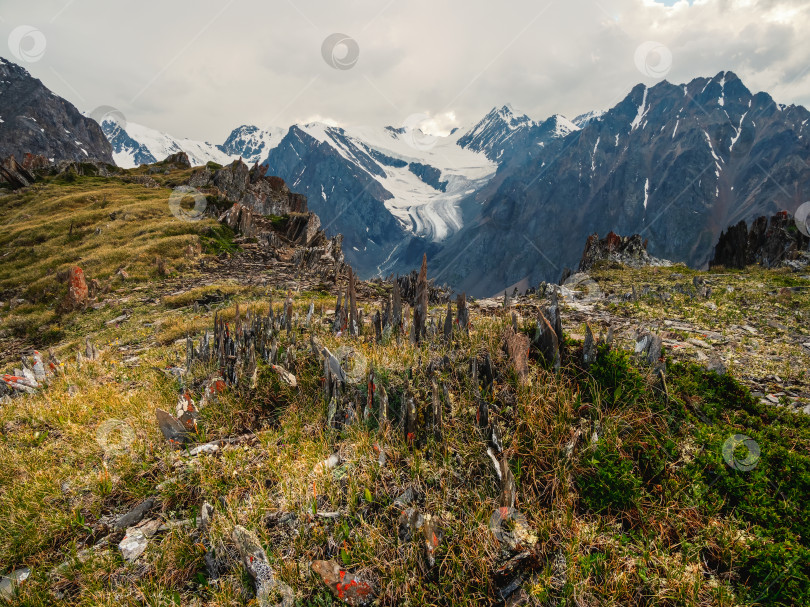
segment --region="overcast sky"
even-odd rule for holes
[[[0,0],[1,55],[22,65],[54,91],[87,113],[104,104],[118,108],[129,120],[177,135],[219,143],[237,125],[280,126],[321,118],[349,125],[403,125],[412,114],[429,114],[440,128],[473,123],[494,106],[508,102],[537,120],[558,112],[572,117],[585,111],[613,106],[638,82],[653,84],[663,78],[677,83],[727,70],[735,71],[752,90],[767,90],[778,102],[810,105],[810,4],[805,0],[706,0],[667,2],[648,0],[389,0],[174,0],[126,2],[119,0]]]

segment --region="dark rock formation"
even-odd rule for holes
[[[312,269],[320,266],[325,270],[330,270],[339,274],[342,270],[344,259],[342,248],[342,239],[340,235],[330,239],[318,228],[319,220],[313,213],[293,213],[279,221],[256,213],[250,208],[239,203],[235,203],[218,219],[245,237],[254,238],[272,252],[277,259],[290,258],[298,266]]]
[[[597,262],[606,261],[634,267],[639,267],[651,265],[668,265],[668,263],[651,257],[646,250],[648,242],[638,234],[630,236],[620,236],[611,231],[606,237],[600,240],[597,234],[593,234],[587,238],[584,250],[578,268],[578,272],[588,272]]]
[[[191,168],[192,165],[186,152],[181,151],[170,155],[160,164],[171,165],[175,168],[181,169],[184,168]]]
[[[509,360],[509,364],[518,376],[521,383],[525,383],[529,372],[528,359],[530,341],[528,336],[522,333],[515,331],[513,327],[508,327],[504,333],[502,347]]]
[[[30,185],[34,182],[35,178],[34,174],[32,173],[17,161],[13,155],[11,155],[0,162],[0,180],[10,185],[11,188],[16,190]]]
[[[113,164],[112,148],[99,125],[93,120],[82,115],[74,106],[64,99],[55,95],[38,80],[34,78],[23,68],[0,57],[0,159],[12,155],[22,159],[26,153],[39,154],[53,162],[64,160],[83,161],[94,159]]]
[[[231,164],[213,172],[206,167],[195,170],[189,181],[190,186],[217,194],[231,201],[239,203],[262,215],[275,215],[280,216],[292,213],[304,213],[308,212],[306,196],[291,192],[283,180],[277,177],[266,177],[267,167],[258,164],[249,169],[245,163],[237,159]]]
[[[427,257],[423,255],[422,265],[418,277],[416,288],[416,298],[414,308],[414,322],[415,340],[418,345],[426,335],[426,322],[428,311],[428,292],[427,269]]]
[[[757,264],[770,268],[799,258],[802,251],[807,251],[810,246],[810,239],[799,230],[793,217],[787,211],[780,211],[769,219],[764,216],[757,218],[748,229],[746,222],[742,221],[722,232],[716,246],[710,266],[721,266],[740,269]]]

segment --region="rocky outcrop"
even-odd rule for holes
[[[77,266],[70,269],[68,273],[67,280],[68,291],[62,307],[68,310],[72,310],[84,307],[88,303],[89,291],[83,270]]]
[[[213,192],[233,202],[237,202],[258,214],[282,216],[292,213],[304,213],[308,211],[306,197],[290,191],[283,179],[272,176],[266,176],[267,166],[255,164],[251,169],[241,160],[236,160],[232,164],[214,171],[206,167],[194,171],[189,182],[191,186]]]
[[[578,267],[578,272],[586,272],[599,262],[607,261],[633,267],[672,265],[668,261],[656,259],[647,252],[647,243],[638,233],[631,236],[620,236],[611,231],[606,237],[600,240],[596,232],[587,238],[584,251]]]
[[[246,238],[254,238],[277,259],[288,259],[300,267],[311,269],[320,268],[338,273],[342,271],[344,260],[342,248],[342,237],[338,235],[330,239],[319,227],[320,221],[315,213],[292,213],[278,220],[256,213],[250,208],[240,203],[236,203],[218,219]]]
[[[810,246],[810,239],[797,228],[794,218],[787,211],[782,211],[769,218],[762,216],[753,221],[749,229],[744,220],[722,232],[715,248],[710,266],[721,266],[742,269],[749,265],[761,265],[768,268],[786,264],[800,259]]]
[[[81,161],[95,159],[113,164],[112,147],[98,124],[93,120],[84,116],[69,102],[54,94],[37,79],[33,78],[27,70],[0,57],[0,159],[12,155],[22,159],[26,153],[41,155],[53,162],[64,160]]]
[[[12,154],[0,162],[0,181],[7,183],[14,190],[30,185],[34,182],[35,178],[34,174],[18,162]]]

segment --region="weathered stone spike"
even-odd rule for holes
[[[449,342],[452,338],[453,320],[452,305],[448,301],[446,314],[444,322],[444,339]]]
[[[469,334],[469,311],[466,302],[466,293],[462,293],[457,296],[457,317],[456,321],[458,324],[460,329],[466,333],[464,334]]]
[[[415,402],[413,396],[408,395],[405,402],[405,413],[404,426],[405,438],[409,443],[413,442],[416,436],[417,426],[417,414]]]
[[[364,414],[364,420],[368,421],[371,415],[373,408],[373,402],[374,394],[376,387],[375,382],[375,378],[373,368],[369,369],[367,384],[367,400],[365,409]]]
[[[354,335],[358,335],[358,314],[356,302],[356,291],[355,276],[351,266],[348,269],[348,290],[347,295],[349,311],[349,319],[348,323],[350,334]]]
[[[596,361],[597,355],[597,347],[592,330],[589,323],[586,320],[586,331],[583,348],[583,363],[586,368],[590,367],[591,364]]]
[[[391,320],[391,323],[394,329],[395,333],[400,334],[402,327],[402,304],[399,283],[397,279],[394,280],[392,295],[393,301],[393,316]]]
[[[417,289],[416,300],[414,308],[414,340],[418,345],[426,335],[426,322],[428,310],[428,294],[427,271],[427,261],[426,254],[423,254],[423,258],[417,282]]]
[[[373,317],[373,321],[375,332],[375,341],[380,344],[382,340],[382,323],[379,311],[377,311]]]
[[[558,338],[556,333],[549,321],[542,312],[539,312],[538,329],[536,340],[539,349],[547,364],[551,365],[555,372],[559,372],[561,363]]]
[[[381,429],[386,427],[388,423],[388,398],[387,393],[384,386],[380,385],[379,388],[380,395],[379,398],[379,424]]]
[[[501,479],[501,485],[500,506],[507,508],[514,508],[516,496],[516,484],[510,467],[505,457],[502,458],[500,463]]]
[[[504,335],[503,344],[503,348],[508,357],[510,365],[517,374],[521,384],[525,384],[528,378],[528,359],[530,340],[525,334],[517,332],[511,327],[508,327]]]
[[[432,403],[433,428],[435,441],[441,441],[443,428],[442,413],[442,405],[439,396],[439,391],[438,384],[435,378],[431,380]]]

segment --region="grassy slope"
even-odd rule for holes
[[[75,263],[80,253],[91,276],[110,277],[120,263],[109,228],[106,256],[91,247],[95,227],[115,208],[142,213],[128,240],[152,220],[157,231],[129,261],[133,280],[122,285],[113,280],[107,307],[60,317],[57,337],[66,367],[45,391],[0,407],[0,573],[25,564],[34,570],[17,601],[27,605],[51,604],[55,589],[76,605],[245,605],[251,597],[245,571],[229,553],[231,527],[237,522],[258,533],[277,572],[295,589],[302,604],[325,605],[332,602],[308,567],[312,559],[335,556],[382,588],[383,604],[468,605],[487,603],[497,595],[494,571],[500,563],[499,545],[487,528],[499,494],[482,435],[475,429],[474,387],[467,371],[467,355],[485,349],[497,355],[506,315],[474,313],[472,336],[455,340],[458,361],[439,378],[450,388],[445,439],[440,445],[425,434],[409,447],[399,430],[381,434],[373,420],[339,433],[325,430],[325,407],[320,394],[320,366],[304,350],[309,331],[297,329],[297,347],[283,334],[280,349],[297,348],[298,390],[286,388],[265,371],[256,390],[233,390],[203,412],[201,440],[253,432],[257,442],[225,448],[221,453],[189,459],[169,450],[154,422],[154,408],[173,409],[179,385],[158,370],[185,357],[177,338],[211,325],[214,311],[190,305],[203,293],[219,288],[228,298],[216,308],[232,317],[235,303],[266,313],[268,293],[224,280],[191,293],[176,293],[158,280],[149,260],[158,252],[180,267],[183,247],[204,223],[176,225],[164,209],[167,190],[150,190],[99,179],[86,179],[0,200],[14,210],[13,235],[32,238],[44,216],[56,223],[60,198],[94,219],[74,253],[64,245],[65,218],[36,245],[43,253],[34,272],[21,263],[0,276],[5,289],[21,289],[33,301],[30,313],[13,310],[22,326],[49,326],[49,310],[60,293],[46,268]],[[671,361],[665,387],[620,352],[605,353],[587,373],[571,358],[558,377],[532,356],[530,386],[520,386],[501,358],[490,400],[505,431],[504,443],[518,486],[518,506],[538,535],[537,564],[523,586],[535,600],[559,604],[737,605],[744,604],[798,605],[810,603],[810,585],[804,565],[809,561],[810,418],[761,404],[730,378],[716,376],[684,361]],[[215,551],[232,566],[215,584],[206,578],[201,545],[185,527],[157,535],[137,564],[125,564],[116,548],[81,563],[74,558],[78,550],[98,540],[99,522],[150,495],[160,496],[159,515],[170,520],[193,518],[204,499],[216,506],[211,538]],[[420,370],[427,360],[451,350],[438,342],[419,347],[331,336],[319,317],[315,331],[331,350],[351,344],[375,369],[398,412],[406,377],[422,408],[430,402],[430,382]],[[439,516],[442,539],[433,576],[421,574],[415,544],[398,545],[396,496],[409,484],[423,492],[423,510]],[[732,470],[723,460],[723,444],[736,432],[756,439],[762,455],[751,471]],[[634,318],[673,317],[677,303],[693,318],[700,308],[677,299],[664,305],[647,298],[613,311]],[[105,454],[96,434],[113,418],[134,430],[134,441],[119,452]],[[659,273],[611,271],[597,277],[601,284],[627,289],[631,281],[662,282]],[[104,352],[100,361],[78,367],[70,358],[89,329]],[[301,318],[312,300],[330,309],[332,301],[317,293],[300,293],[294,303]],[[337,450],[346,462],[328,473],[314,473],[315,464]],[[280,510],[298,513],[294,526],[268,525],[264,517]],[[310,517],[316,498],[318,511],[341,511],[339,520]],[[786,279],[780,274],[760,272],[755,276],[771,287]],[[375,443],[388,449],[387,466],[376,464]],[[104,324],[127,308],[131,317],[118,327]],[[119,204],[99,209],[102,189]],[[520,325],[531,333],[534,317],[524,310]],[[798,332],[801,320],[787,313],[782,319]],[[194,369],[194,379],[206,378],[212,369]],[[54,578],[48,572],[67,560],[69,564]],[[182,278],[194,284],[191,264]],[[733,295],[718,289],[716,302]],[[576,437],[570,457],[565,447]]]
[[[193,277],[193,263],[184,250],[189,246],[206,245],[206,251],[217,253],[227,238],[227,230],[210,218],[199,221],[179,221],[171,213],[167,202],[172,191],[165,187],[149,188],[133,183],[124,183],[120,178],[75,177],[50,179],[23,192],[0,195],[0,210],[4,218],[4,228],[0,233],[0,311],[3,321],[0,337],[17,337],[42,348],[66,336],[65,328],[76,322],[81,323],[80,314],[60,313],[58,304],[67,292],[66,283],[58,274],[76,265],[83,267],[87,280],[98,279],[103,288],[114,289],[117,295],[129,294],[133,285],[124,285],[115,274],[119,268],[124,268],[136,284],[187,273]],[[162,276],[157,261],[159,257],[167,264]]]

